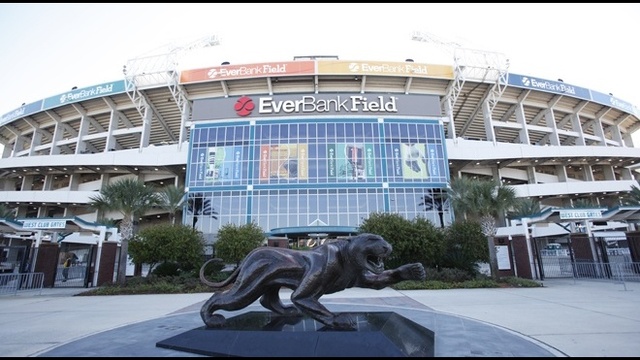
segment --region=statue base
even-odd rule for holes
[[[269,312],[252,311],[226,319],[225,325],[219,328],[200,327],[155,343],[158,347],[210,356],[265,357],[434,357],[434,332],[394,312],[348,312],[356,322],[354,330],[339,330],[328,327],[307,316],[284,316]]]

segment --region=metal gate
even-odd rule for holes
[[[56,270],[55,271],[55,278],[54,287],[88,287],[92,274],[92,269],[91,264],[94,263],[95,251],[95,245],[72,243],[64,243],[63,241],[60,245]],[[69,266],[65,268],[65,261],[69,258]]]
[[[0,273],[15,273],[28,272],[29,263],[28,263],[30,247],[25,245],[13,246],[0,246]]]
[[[614,275],[610,268],[621,269],[628,267],[623,265],[632,263],[627,237],[621,237],[601,236],[596,234],[589,238],[585,237],[576,239],[572,239],[570,235],[553,238],[535,238],[533,242],[536,261],[541,280],[548,278],[612,278]],[[575,254],[585,253],[585,249],[589,249],[589,257],[581,256]]]
[[[557,238],[535,238],[533,242],[534,252],[541,281],[547,278],[570,278],[574,276],[572,264],[573,262],[573,254],[569,237],[559,237]]]

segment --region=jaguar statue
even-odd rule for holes
[[[363,233],[349,238],[336,240],[308,250],[302,250],[274,247],[260,247],[253,250],[244,258],[226,280],[219,282],[212,282],[205,277],[205,269],[212,259],[203,264],[199,273],[201,282],[214,289],[214,293],[201,307],[200,314],[207,327],[211,328],[224,326],[225,318],[220,314],[213,314],[218,310],[235,311],[246,307],[260,298],[260,304],[265,308],[275,313],[286,316],[297,316],[305,314],[328,327],[336,329],[352,329],[355,325],[354,320],[346,313],[334,314],[319,302],[321,296],[341,291],[353,287],[381,289],[404,280],[422,280],[427,276],[421,263],[406,264],[394,269],[385,270],[383,260],[391,254],[392,246],[382,237],[375,234]],[[284,305],[280,298],[279,291],[282,287],[291,289],[291,305]]]

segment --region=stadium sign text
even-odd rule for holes
[[[23,223],[23,228],[34,229],[64,229],[66,226],[66,220],[24,220]]]
[[[270,117],[300,115],[347,115],[380,116],[398,115],[407,116],[442,116],[442,110],[440,104],[440,97],[436,95],[421,95],[374,93],[353,93],[284,94],[270,95],[241,96],[234,98],[211,98],[194,100],[192,110],[192,121],[257,117]]]
[[[104,94],[109,93],[113,91],[113,84],[108,84],[104,85],[99,85],[91,88],[85,89],[75,92],[70,92],[61,95],[60,99],[60,103],[64,103],[68,101],[77,101],[91,96],[95,96]]]
[[[534,78],[530,78],[524,77],[523,80],[523,84],[529,87],[558,92],[567,93],[573,95],[577,94],[573,86],[562,83],[557,82],[553,82],[546,80],[542,80]]]
[[[401,74],[420,74],[425,75],[430,74],[426,65],[400,64],[401,65],[387,64],[381,64],[359,63],[352,63],[348,65],[351,72],[376,73]]]
[[[566,220],[575,219],[585,219],[598,218],[602,218],[602,214],[601,210],[560,210],[559,215],[560,219]]]
[[[197,82],[221,80],[276,76],[278,77],[311,74],[315,73],[315,61],[288,61],[286,62],[274,62],[239,65],[234,65],[230,64],[218,66],[197,69],[183,70],[180,71],[180,83],[184,84]]]
[[[344,98],[339,95],[332,99],[318,99],[314,96],[302,96],[302,98],[297,100],[275,100],[271,97],[261,97],[259,100],[258,112],[261,114],[277,114],[282,112],[287,114],[296,113],[322,113],[331,111],[339,113],[342,112],[372,112],[397,113],[398,111],[395,97],[390,96],[386,99],[382,96],[373,97],[368,97],[360,95],[355,95]]]
[[[8,122],[17,118],[26,116],[37,112],[41,110],[42,104],[42,100],[36,102],[28,104],[24,104],[19,108],[12,111],[2,116],[1,121],[0,119],[0,124],[4,124]]]
[[[210,79],[236,77],[267,75],[287,74],[287,64],[283,63],[279,64],[269,64],[262,64],[251,66],[242,66],[234,68],[229,68],[219,67],[210,69],[207,73],[207,75]]]
[[[62,105],[98,97],[124,92],[125,88],[124,81],[115,81],[117,82],[105,83],[80,89],[75,89],[56,96],[47,98],[43,100],[42,110],[48,109]]]
[[[340,75],[364,75],[387,76],[403,76],[429,78],[433,78],[454,79],[454,74],[453,66],[448,65],[444,65],[422,64],[410,62],[354,61],[345,61],[335,60],[327,61],[319,60],[317,63],[317,73],[321,75],[323,74]]]

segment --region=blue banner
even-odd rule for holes
[[[120,81],[117,81],[74,90],[55,96],[44,99],[42,110],[54,108],[63,105],[89,99],[125,92],[125,87],[124,80]]]
[[[43,101],[39,99],[39,101],[24,105],[19,108],[12,111],[8,113],[3,115],[0,121],[0,126],[10,122],[15,119],[33,114],[42,110],[42,105]]]
[[[592,99],[593,101],[604,105],[613,107],[636,116],[639,116],[639,112],[637,107],[625,101],[619,99],[610,94],[606,94],[595,91],[591,91]]]
[[[510,73],[508,77],[508,84],[515,87],[526,88],[543,91],[580,98],[586,100],[591,100],[590,92],[588,89],[567,84],[560,81],[555,81],[534,77]]]

